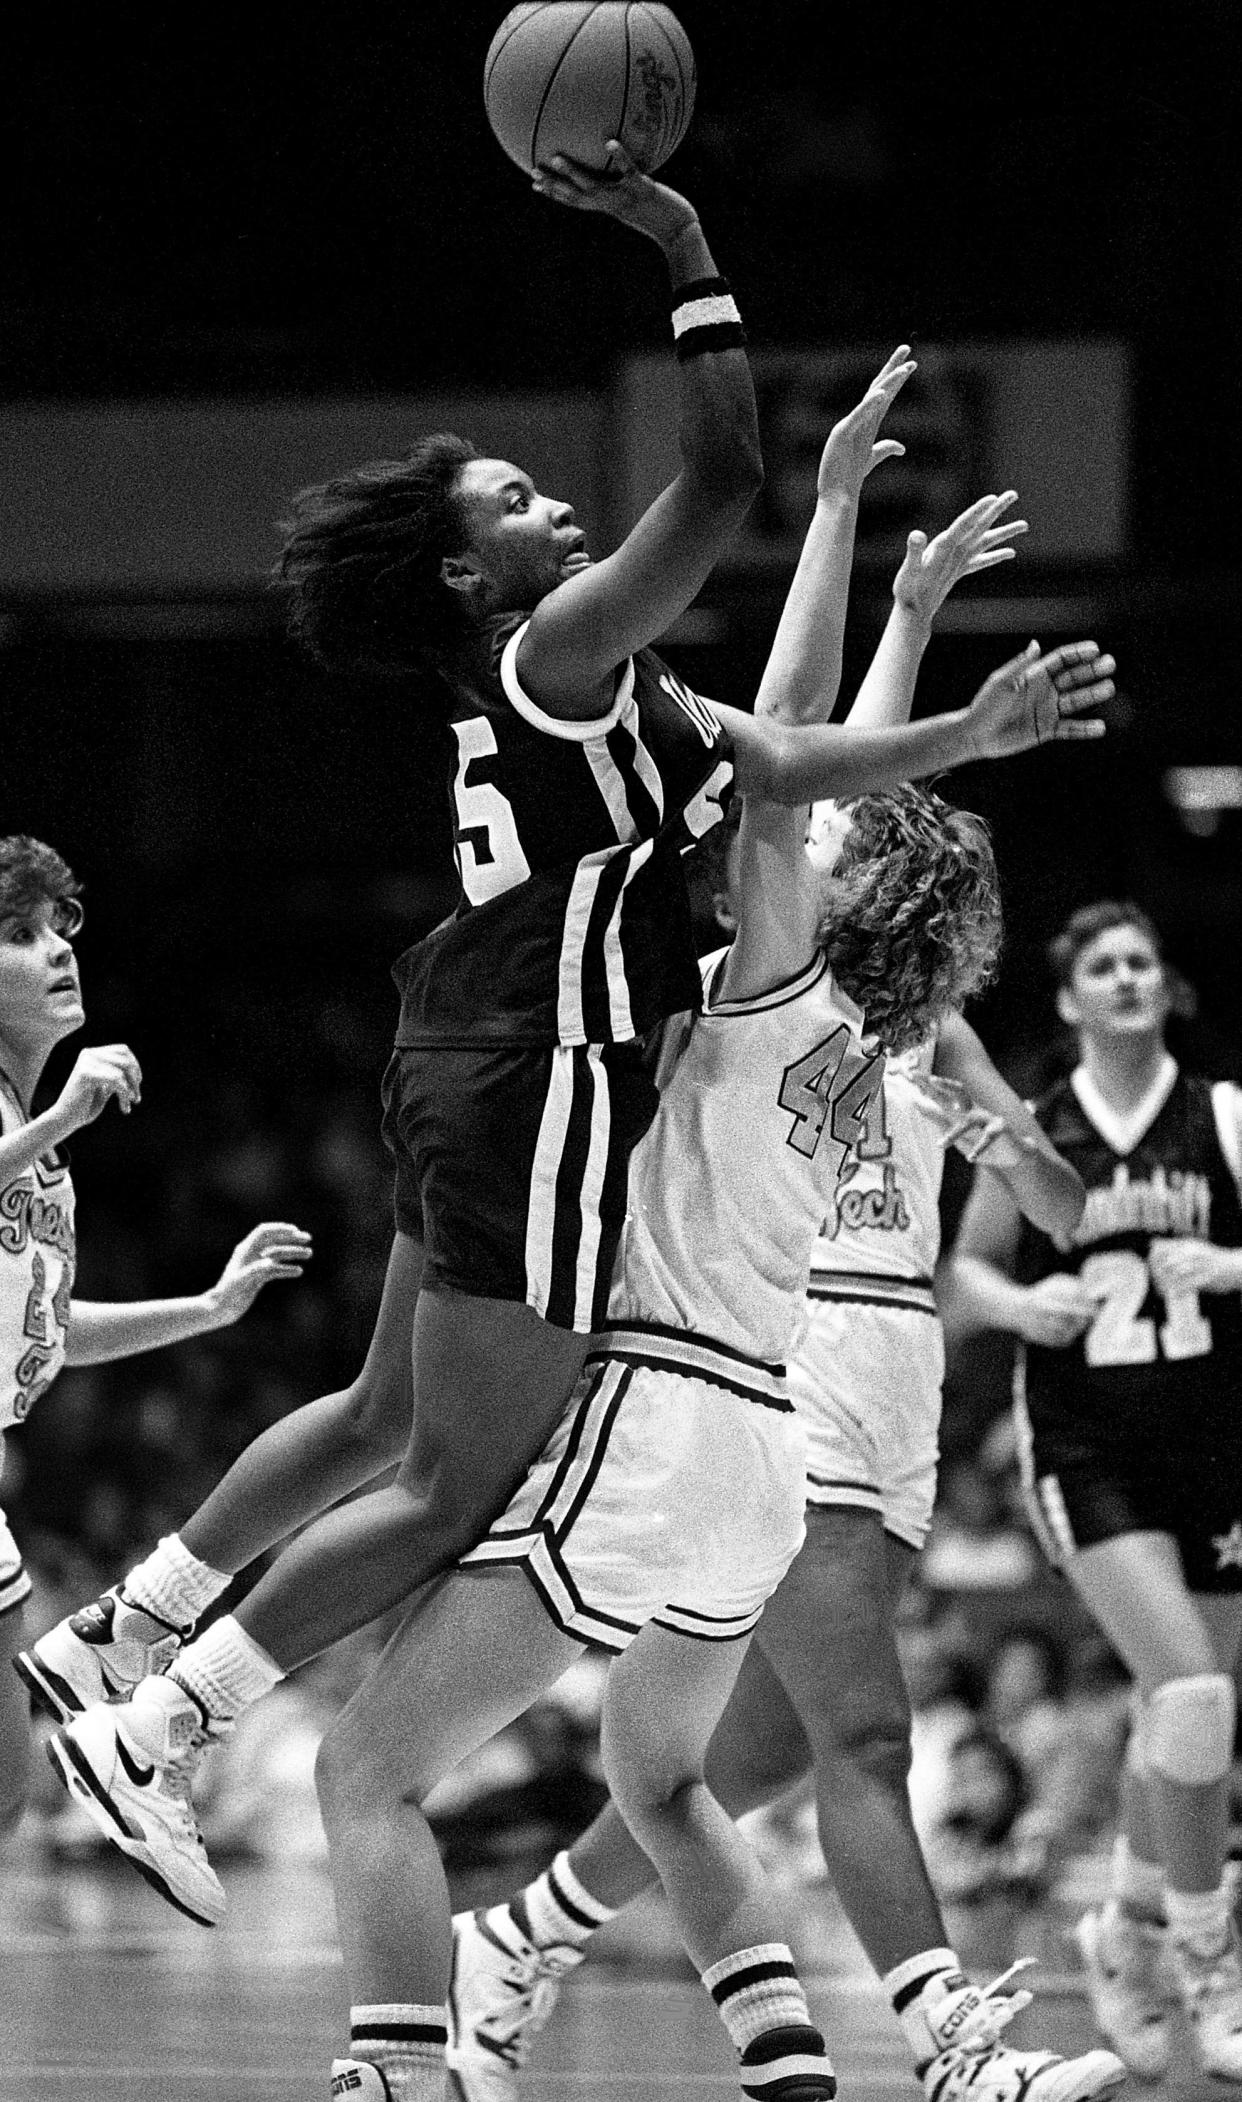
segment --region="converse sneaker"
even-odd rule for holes
[[[1086,2102],[1110,2092],[1126,2079],[1126,2067],[1114,2054],[1098,2049],[1068,2060],[1046,2050],[1020,2050],[1000,2045],[996,2040],[1012,2019],[1031,2002],[1032,1994],[1024,1989],[1005,1995],[1000,1989],[1032,1959],[1023,1959],[985,1988],[969,1986],[948,1992],[922,2010],[938,2052],[918,2068],[929,2102],[1072,2102]]]
[[[193,1778],[206,1746],[227,1733],[221,1725],[206,1723],[201,1708],[180,1685],[165,1676],[143,1679],[126,1703],[93,1706],[50,1738],[47,1755],[74,1799],[88,1810],[107,1839],[174,1906],[203,1925],[216,1925],[226,1910],[223,1890],[207,1859],[189,1797]]]
[[[334,2060],[331,2071],[330,2095],[333,2102],[391,2102],[391,2091],[381,2071],[369,2063],[350,2060]]]
[[[1098,2029],[1135,2076],[1159,2080],[1167,2070],[1170,2057],[1170,2022],[1162,1975],[1163,1929],[1133,1918],[1114,1900],[1083,1915],[1071,1933],[1082,1957],[1088,1995]]]
[[[1202,2071],[1219,2079],[1242,2083],[1242,1971],[1237,1940],[1231,1935],[1225,1947],[1215,1955],[1201,1955],[1184,1943],[1172,1939],[1173,1964],[1181,1997],[1188,2017],[1196,2056]]]
[[[34,1703],[59,1722],[66,1722],[97,1702],[125,1698],[141,1678],[164,1671],[186,1639],[186,1633],[126,1599],[119,1585],[59,1624],[14,1658],[14,1668],[29,1690]]]
[[[581,1950],[561,1946],[539,1950],[514,1929],[512,1943],[501,1939],[481,1911],[453,1917],[453,1954],[449,1993],[447,2063],[451,2074],[450,2089],[465,2102],[513,2102],[519,2093],[518,2076],[527,2059],[535,2037],[546,2023],[556,2002],[561,1977],[583,1959]]]

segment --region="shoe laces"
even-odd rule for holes
[[[978,1988],[979,2003],[969,2011],[952,2037],[943,2041],[943,2052],[983,2053],[992,2048],[1001,2034],[1018,2013],[1031,2003],[1034,1994],[1023,1987],[1007,1995],[1001,1990],[1017,1973],[1034,1965],[1035,1958],[1021,1958],[986,1986]]]
[[[176,1822],[183,1836],[202,1851],[203,1845],[192,1803],[192,1788],[206,1750],[224,1734],[206,1725],[194,1731],[185,1747],[157,1768],[159,1792],[174,1811]]]
[[[1214,2003],[1220,2006],[1232,2001],[1237,2023],[1242,2027],[1242,1977],[1236,1945],[1231,1936],[1222,1949],[1205,1956],[1184,1944],[1180,1945],[1179,1952],[1190,1999],[1197,2006]]]
[[[549,2019],[555,2005],[561,1979],[567,1966],[549,1953],[536,1951],[529,1959],[522,1959],[520,1971],[520,1994],[509,2009],[488,2014],[484,2023],[489,2041],[496,2052],[511,2068],[519,2069],[525,2064],[536,2036]]]

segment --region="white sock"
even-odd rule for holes
[[[445,2056],[447,2036],[445,2006],[428,2007],[409,2003],[373,2003],[350,2008],[351,2050],[354,2057],[380,2068],[395,2102],[443,2102],[446,2076]]]
[[[1202,1893],[1181,1892],[1171,1887],[1165,1889],[1165,1905],[1171,1930],[1175,1940],[1186,1945],[1192,1953],[1206,1956],[1218,1953],[1229,1942],[1231,1893],[1225,1881],[1216,1890]]]
[[[190,1552],[175,1533],[161,1539],[150,1555],[127,1573],[121,1586],[125,1599],[172,1626],[188,1630],[226,1588],[232,1577],[208,1566]]]
[[[1113,1845],[1109,1893],[1125,1913],[1133,1917],[1160,1923],[1165,1918],[1165,1878],[1162,1866],[1135,1854],[1126,1836],[1121,1833]]]
[[[279,1682],[286,1674],[251,1638],[232,1615],[224,1615],[182,1650],[167,1674],[190,1693],[213,1721],[230,1721]]]
[[[536,1948],[568,1948],[582,1951],[598,1926],[614,1916],[615,1909],[603,1905],[588,1892],[573,1871],[567,1851],[560,1852],[548,1869],[511,1901],[508,1909],[514,1922]]]
[[[881,1981],[919,2064],[938,2054],[940,2039],[929,2018],[928,2008],[947,1995],[967,1989],[970,1983],[954,1950],[948,1947],[935,1947],[921,1952],[897,1965],[884,1975]]]

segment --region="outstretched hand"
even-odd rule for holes
[[[1005,542],[1028,531],[1028,522],[1021,518],[1002,519],[1002,514],[1018,499],[1016,490],[979,498],[931,541],[921,530],[909,533],[905,557],[893,583],[895,604],[929,624],[955,584],[963,577],[1014,558],[1016,550]]]
[[[247,1311],[262,1288],[276,1279],[300,1277],[311,1252],[311,1236],[302,1229],[284,1222],[265,1222],[246,1235],[233,1251],[217,1283],[207,1293],[221,1325],[231,1324]]]
[[[902,344],[892,353],[869,386],[860,402],[833,427],[821,457],[816,490],[822,500],[836,492],[856,500],[867,475],[885,459],[903,456],[906,448],[898,440],[876,440],[879,427],[898,393],[917,368],[908,345]]]
[[[535,170],[532,181],[536,194],[572,208],[609,215],[665,246],[697,221],[697,212],[684,196],[639,170],[618,140],[608,140],[605,168],[595,169],[560,153]]]
[[[1113,697],[1115,661],[1110,655],[1102,655],[1092,640],[1069,644],[1040,657],[1038,642],[1031,642],[1025,651],[993,672],[975,696],[966,714],[974,758],[993,759],[1016,754],[1051,741],[1097,738],[1105,733],[1104,722],[1083,713]]]

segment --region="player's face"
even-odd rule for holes
[[[806,843],[808,857],[816,868],[826,873],[837,867],[852,821],[850,806],[827,799],[813,805]]]
[[[48,1049],[84,1024],[85,1016],[80,993],[77,965],[70,938],[57,927],[63,912],[45,899],[32,907],[0,916],[0,1039],[29,1052],[41,1048]]]
[[[1078,954],[1061,1010],[1083,1035],[1102,1040],[1124,1041],[1162,1033],[1170,1006],[1163,963],[1148,937],[1140,928],[1121,926],[1104,930]]]
[[[540,494],[527,473],[503,460],[471,460],[462,469],[456,486],[469,526],[467,553],[479,567],[484,583],[489,612],[524,609],[535,605],[552,590],[590,564],[583,533],[568,503]]]

